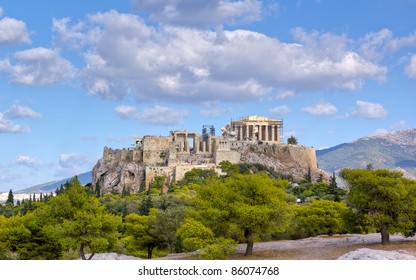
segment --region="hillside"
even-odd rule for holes
[[[402,170],[409,176],[416,177],[416,129],[405,130],[365,137],[356,140],[350,143],[346,143],[330,148],[316,151],[317,159],[319,167],[329,172],[337,171],[343,168],[365,168],[369,163],[375,168],[381,168],[395,170]]]
[[[71,179],[72,178],[67,178],[65,179],[59,180],[45,183],[14,192],[14,194],[22,194],[45,193],[49,193],[52,191],[54,191],[63,184]],[[91,183],[92,177],[92,172],[91,171],[77,175],[78,178],[81,183],[81,184],[85,185],[86,184]]]

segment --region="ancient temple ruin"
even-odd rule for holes
[[[105,166],[117,166],[117,170],[123,170],[120,164],[126,164],[126,171],[116,171],[127,178],[111,179],[107,184],[117,184],[128,181],[133,192],[138,188],[138,180],[147,187],[152,182],[156,176],[165,176],[167,185],[184,178],[185,173],[194,168],[209,169],[214,169],[219,172],[218,165],[223,161],[228,161],[235,164],[240,163],[242,154],[252,145],[266,145],[273,148],[274,153],[282,159],[304,168],[317,168],[315,152],[313,148],[288,145],[281,143],[283,121],[259,116],[249,116],[232,121],[221,129],[222,135],[215,135],[215,127],[208,125],[203,126],[202,133],[192,132],[185,130],[179,130],[171,131],[169,136],[160,136],[148,135],[135,139],[135,146],[129,149],[117,150],[105,148],[103,158],[97,164],[93,173],[93,183],[105,180],[109,176]],[[99,185],[107,185],[104,181]],[[120,159],[121,163],[116,160]]]

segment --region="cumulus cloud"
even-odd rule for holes
[[[275,91],[281,92],[276,98],[286,98],[298,92],[323,90],[328,89],[357,90],[369,79],[379,81],[384,81],[387,69],[366,59],[351,49],[348,37],[316,32],[308,32],[302,29],[294,29],[293,35],[297,43],[286,43],[257,32],[242,30],[229,31],[220,29],[214,31],[166,25],[156,27],[148,25],[139,16],[112,11],[90,15],[87,19],[85,32],[94,31],[95,36],[87,39],[88,50],[84,52],[86,67],[79,72],[82,83],[90,94],[113,100],[120,100],[133,92],[138,101],[152,102],[161,100],[180,103],[193,103],[261,100]],[[70,22],[65,22],[67,29],[71,30]]]
[[[11,44],[26,43],[30,43],[30,38],[25,22],[11,18],[6,17],[1,19],[0,20],[0,44]]]
[[[137,118],[137,110],[135,107],[131,106],[121,105],[122,106],[118,106],[114,109],[117,114],[120,118],[127,119],[132,119]]]
[[[416,79],[416,54],[413,54],[410,59],[410,61],[406,68],[405,73],[408,77],[412,79]]]
[[[4,112],[4,116],[10,119],[25,118],[30,118],[34,119],[35,118],[39,118],[41,115],[39,113],[28,107],[16,104],[13,104],[9,109]]]
[[[13,82],[18,84],[31,85],[49,85],[59,83],[65,81],[74,77],[75,73],[75,69],[69,61],[59,56],[59,51],[45,48],[34,48],[32,49],[16,52],[11,60],[7,59],[0,61],[0,70],[7,73],[11,76]]]
[[[212,106],[214,107],[209,106],[209,108],[203,109],[200,112],[201,115],[205,117],[216,117],[225,115],[229,114],[233,114],[234,110],[230,107],[225,108],[221,108],[217,106]]]
[[[365,35],[360,41],[360,45],[359,50],[363,57],[367,58],[374,61],[379,61],[384,58],[385,55],[389,53],[395,52],[401,49],[409,47],[416,47],[416,33],[411,34],[407,36],[399,37],[395,37],[392,31],[388,29],[384,28],[379,31],[375,32],[371,32]]]
[[[12,133],[16,134],[23,133],[28,133],[31,131],[30,127],[26,125],[18,124],[14,123],[14,119],[27,118],[37,118],[41,116],[39,113],[28,107],[16,104],[13,104],[10,108],[3,112],[0,112],[0,133]]]
[[[291,110],[287,105],[281,105],[283,106],[279,106],[269,109],[269,113],[273,115],[282,116],[287,114],[292,111]]]
[[[370,119],[374,119],[381,118],[387,116],[388,112],[380,103],[374,103],[358,100],[357,99],[356,104],[356,105],[351,114],[352,117]]]
[[[16,124],[12,121],[6,118],[3,113],[0,113],[0,134],[3,133],[11,133],[15,134],[22,133],[28,133],[31,131],[29,127],[25,125]]]
[[[18,165],[20,165],[35,169],[36,170],[38,170],[42,165],[42,164],[41,160],[38,159],[33,157],[27,156],[19,156],[15,161],[14,159],[13,164]]]
[[[83,22],[78,22],[74,24],[71,23],[71,20],[68,16],[67,18],[57,19],[54,18],[52,24],[52,30],[54,33],[54,43],[59,46],[63,46],[68,47],[75,49],[79,49],[86,43],[88,34],[85,33],[85,26]]]
[[[143,0],[131,0],[133,7],[150,12],[150,18],[156,21],[170,24],[190,26],[194,27],[197,26],[201,27],[214,26],[221,24],[233,24],[257,21],[261,19],[262,7],[262,2],[258,0],[241,0],[237,1],[223,0],[196,1],[192,0],[169,0],[165,1]]]
[[[74,153],[69,153],[65,154],[61,154],[59,157],[59,165],[57,169],[56,176],[73,176],[91,170],[97,161],[97,159],[90,156],[84,154]]]
[[[179,111],[172,108],[157,105],[152,108],[147,108],[141,111],[138,115],[138,119],[142,122],[146,124],[157,125],[167,125],[165,126],[173,125],[177,125],[182,123],[184,117],[188,117],[188,112],[184,111]]]
[[[276,96],[274,97],[277,99],[286,99],[291,97],[295,95],[295,92],[292,90],[285,90],[278,92]]]
[[[326,116],[335,114],[337,111],[337,110],[336,106],[330,103],[323,100],[322,100],[317,103],[311,106],[308,106],[304,108],[302,108],[302,111],[313,115],[316,116]]]

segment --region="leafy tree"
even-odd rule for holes
[[[176,233],[179,228],[182,224],[184,219],[184,213],[183,209],[179,208],[171,208],[163,211],[159,209],[154,216],[151,216],[149,221],[150,225],[154,230],[155,234],[159,237],[161,241],[167,245],[169,249],[169,253],[173,253],[173,247],[176,241]]]
[[[347,210],[345,203],[336,202],[327,200],[315,200],[309,205],[295,206],[295,216],[294,218],[296,226],[291,229],[297,237],[302,238],[321,235],[332,235],[338,233],[345,233],[346,231],[343,220],[344,214]]]
[[[287,144],[295,145],[299,144],[298,143],[297,137],[296,139],[292,134],[287,140]]]
[[[8,197],[6,201],[6,205],[8,203],[14,204],[14,196],[12,190],[11,188],[8,194]]]
[[[415,234],[416,228],[416,182],[403,178],[403,174],[400,172],[378,169],[379,170],[367,169],[344,169],[340,173],[341,177],[345,179],[349,186],[349,191],[347,195],[347,200],[348,204],[363,221],[364,227],[369,225],[377,229],[381,234],[381,244],[389,243],[389,233],[401,233],[407,236],[411,236]]]
[[[190,215],[201,221],[204,225],[213,230],[214,234],[218,237],[232,237],[236,239],[242,238],[247,244],[246,251],[246,255],[251,255],[254,243],[261,235],[283,231],[287,225],[288,215],[288,207],[284,190],[288,182],[281,180],[272,180],[264,173],[258,173],[256,174],[235,174],[224,181],[214,178],[207,182],[206,185],[197,189],[197,196],[194,201],[195,211],[190,211]]]
[[[118,228],[121,224],[121,218],[107,213],[96,197],[87,193],[87,191],[80,183],[75,176],[67,185],[62,193],[55,197],[51,198],[45,206],[37,212],[37,215],[56,229],[60,234],[62,239],[63,245],[73,249],[78,249],[81,259],[85,260],[85,249],[91,253],[89,259],[91,259],[95,253],[111,250],[116,245],[119,235]]]
[[[219,165],[220,169],[228,175],[226,176],[232,176],[232,175],[240,172],[240,169],[238,165],[236,164],[232,164],[231,162],[227,161],[221,161]]]
[[[54,228],[46,224],[32,212],[24,216],[15,216],[8,219],[8,230],[4,236],[6,240],[7,248],[9,251],[15,253],[19,259],[26,260],[43,259],[50,260],[59,259],[61,256],[63,247],[60,241],[58,233]]]
[[[138,250],[147,249],[147,258],[151,259],[153,254],[153,250],[163,242],[160,237],[156,232],[152,225],[149,221],[156,213],[157,209],[151,209],[149,216],[140,215],[136,214],[130,214],[125,217],[126,236],[123,240],[127,247],[128,251],[136,255]]]
[[[178,229],[177,234],[178,238],[181,240],[183,248],[186,252],[192,252],[197,250],[203,248],[212,242],[214,238],[214,234],[211,229],[208,228],[201,223],[193,219],[188,218],[182,226]]]

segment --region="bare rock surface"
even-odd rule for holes
[[[97,254],[94,254],[92,260],[138,260],[141,259],[133,256],[129,256],[121,254],[113,253],[101,253]],[[88,254],[87,254],[86,255],[87,260],[90,255]]]
[[[416,256],[405,251],[391,251],[375,250],[367,248],[362,248],[352,251],[339,257],[338,260],[416,260]]]

